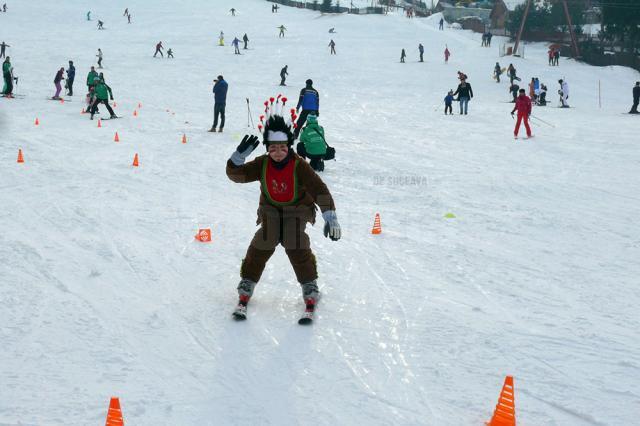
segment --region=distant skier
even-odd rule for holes
[[[499,62],[496,62],[496,64],[494,68],[494,76],[498,84],[499,82],[500,84],[500,75],[502,74],[502,70],[500,65]]]
[[[94,81],[95,77],[98,77],[98,73],[96,71],[94,66],[91,66],[90,72],[88,73],[86,83],[89,91],[93,91],[92,90],[95,85]]]
[[[258,137],[245,135],[227,163],[226,172],[230,180],[237,183],[261,182],[261,194],[258,212],[258,222],[260,226],[248,248],[240,268],[241,279],[237,287],[239,300],[233,314],[236,320],[246,320],[247,306],[262,275],[266,263],[280,244],[284,247],[301,287],[305,311],[299,323],[308,324],[312,322],[314,311],[320,295],[317,282],[317,261],[311,249],[309,238],[305,231],[307,223],[314,224],[318,205],[325,221],[324,235],[334,241],[340,240],[341,233],[332,196],[325,184],[306,162],[293,152],[292,146],[294,139],[291,133],[291,127],[279,114],[269,114],[262,136],[268,154],[259,156],[245,165],[245,161],[259,144]]]
[[[111,89],[105,82],[98,77],[94,77],[95,89],[94,91],[95,95],[95,99],[91,106],[90,114],[90,119],[93,120],[94,115],[97,111],[97,106],[101,103],[105,105],[107,109],[110,114],[110,119],[118,118],[111,107],[108,102],[109,98],[113,101],[113,94]]]
[[[444,98],[445,108],[444,112],[446,116],[448,110],[449,114],[449,115],[453,115],[452,108],[452,104],[454,100],[453,91],[451,90],[446,94],[448,95]]]
[[[563,108],[569,108],[569,105],[567,101],[569,96],[569,88],[568,84],[565,80],[561,79],[558,81],[560,85],[560,90],[558,90],[558,95],[559,93],[561,106]]]
[[[244,45],[243,50],[247,50],[248,49],[248,45],[249,39],[246,33],[245,33],[243,37],[243,41]]]
[[[401,51],[401,55],[400,60],[401,63],[405,63],[406,53],[404,47]]]
[[[64,80],[64,67],[61,67],[57,72],[54,78],[54,83],[56,90],[55,94],[54,95],[51,99],[58,100],[60,99],[60,93],[62,90],[61,81]]]
[[[99,69],[103,68],[102,66],[103,54],[100,48],[99,48],[97,53],[96,56],[98,59],[97,63]]]
[[[171,48],[170,47],[167,51],[167,58],[174,58],[173,52]]]
[[[522,80],[518,77],[517,76],[517,72],[513,64],[510,64],[507,70],[507,73],[510,79],[510,82],[512,85],[514,80],[520,81]]]
[[[492,36],[493,36],[491,32],[489,31],[487,34],[487,47],[490,47],[491,45]]]
[[[288,74],[288,65],[285,65],[283,69],[282,67],[280,74],[281,80],[280,86],[286,86],[285,81],[286,81],[286,77]]]
[[[555,66],[559,66],[560,50],[561,49],[555,49],[554,54],[554,60],[553,62]]]
[[[218,132],[223,132],[225,121],[226,95],[227,97],[228,85],[221,74],[219,75],[215,81],[214,79],[215,84],[213,88],[214,98],[214,121],[210,132],[216,132],[216,127],[218,124],[218,119],[220,116],[220,126]]]
[[[69,96],[73,96],[73,85],[75,77],[75,67],[73,63],[70,59],[69,64],[67,71],[66,69],[67,77],[66,81],[67,95]]]
[[[630,111],[628,112],[631,114],[637,114],[639,113],[638,108],[638,106],[640,102],[640,81],[638,81],[635,86],[634,86],[632,91],[633,99],[633,104]]]
[[[547,53],[548,53],[548,63],[551,67],[552,66],[554,65],[554,61],[555,53],[554,47],[550,47],[550,48]]]
[[[164,57],[162,52],[163,48],[162,41],[161,41],[157,43],[155,52],[153,56],[154,57],[156,57],[157,54],[160,53],[161,57]]]
[[[4,86],[3,95],[6,97],[12,97],[13,89],[13,83],[14,79],[13,74],[13,68],[10,61],[10,57],[7,56],[4,61],[2,67],[3,76],[4,82]]]
[[[130,14],[127,15],[128,24],[131,24],[131,19],[132,15]]]
[[[0,58],[5,57],[6,57],[5,51],[6,47],[11,47],[11,46],[7,44],[6,44],[3,40],[1,44],[0,42]]]
[[[546,100],[547,89],[546,85],[542,84],[541,83],[540,89],[540,93],[538,101],[538,105],[541,106],[546,106],[547,101]]]
[[[6,13],[7,11],[7,7],[6,3],[4,3],[2,9],[3,7],[3,12]]]
[[[99,20],[98,19],[98,24],[97,28],[100,30],[105,29],[103,28],[104,22],[100,20]]]
[[[460,114],[467,115],[468,105],[469,101],[473,98],[473,92],[470,84],[466,82],[466,79],[463,79],[453,95],[458,95],[458,100],[460,103]]]
[[[282,25],[278,27],[279,31],[279,39],[280,37],[284,38],[285,36],[286,27],[283,26],[285,25]]]
[[[306,79],[305,86],[300,92],[298,103],[296,107],[296,113],[302,108],[295,127],[294,134],[295,139],[297,139],[303,126],[306,121],[308,115],[312,114],[318,117],[319,115],[319,93],[313,86],[313,81],[310,79]]]
[[[530,98],[526,96],[525,89],[519,89],[519,95],[511,112],[512,118],[516,110],[518,112],[517,119],[514,131],[514,136],[517,140],[520,127],[522,121],[524,121],[524,125],[526,130],[527,138],[532,136],[531,130],[529,124],[529,117],[531,113],[532,109],[532,103]]]
[[[444,20],[441,16],[441,18],[439,22],[439,30],[443,30]]]
[[[487,33],[483,33],[482,36],[481,41],[482,39],[481,46],[483,47],[487,46]]]
[[[512,95],[513,99],[511,102],[511,103],[515,103],[518,96],[519,86],[518,84],[514,83],[512,83],[509,88],[508,90]]]
[[[328,32],[331,34],[337,33],[336,32],[334,27],[333,27],[331,28],[330,28]]]
[[[335,46],[335,42],[331,39],[329,44],[328,47],[330,47],[330,53],[331,55],[335,55],[336,53]]]
[[[240,41],[237,37],[235,37],[232,42],[232,46],[234,46],[235,51],[234,53],[238,55],[242,54],[240,52],[239,46],[240,42]]]
[[[219,46],[224,46],[224,33],[222,30],[219,35]]]
[[[128,8],[125,8],[125,10],[123,14],[123,16],[128,16],[129,13]]]
[[[451,54],[447,46],[445,48],[444,55],[445,59],[445,63],[448,63],[448,60]]]
[[[231,8],[230,11],[232,15],[232,16],[236,17],[235,16],[236,9],[235,8]]]
[[[91,11],[88,11],[86,15],[87,20],[90,21],[91,19]]]
[[[424,47],[420,42],[418,48],[420,57],[419,61],[422,62],[424,62],[423,58],[424,52]]]

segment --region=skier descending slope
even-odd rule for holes
[[[247,305],[261,276],[267,262],[279,244],[284,247],[300,284],[306,309],[299,323],[308,324],[312,322],[316,304],[320,295],[317,284],[317,273],[315,256],[311,250],[309,238],[305,231],[307,222],[314,224],[318,204],[325,222],[324,234],[336,242],[341,236],[341,230],[337,218],[333,199],[325,184],[306,162],[293,152],[292,147],[294,138],[291,129],[294,120],[286,121],[281,114],[285,104],[277,102],[274,106],[272,97],[271,104],[267,102],[267,117],[262,140],[268,151],[245,165],[245,160],[259,144],[258,137],[246,135],[227,163],[226,172],[230,180],[239,183],[261,181],[261,194],[258,213],[258,222],[261,226],[251,241],[240,270],[241,279],[238,286],[239,302],[232,316],[239,320],[246,319]]]

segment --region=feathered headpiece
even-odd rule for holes
[[[263,134],[263,143],[267,146],[272,143],[286,143],[290,148],[293,144],[294,138],[292,131],[296,126],[295,121],[297,118],[296,111],[293,107],[287,114],[286,107],[287,98],[280,94],[276,98],[272,97],[268,100],[264,102],[264,114],[259,117],[260,122],[258,126],[259,131]]]

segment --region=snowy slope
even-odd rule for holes
[[[639,274],[638,119],[626,115],[638,73],[624,67],[596,68],[562,59],[560,68],[547,67],[545,45],[527,45],[525,59],[511,58],[524,80],[536,76],[549,85],[551,105],[533,112],[555,128],[533,121],[535,139],[514,142],[507,83],[496,84],[491,78],[500,39],[489,49],[480,48],[480,35],[462,31],[437,31],[438,18],[409,20],[401,16],[331,16],[285,7],[271,15],[270,3],[258,0],[167,2],[92,2],[93,22],[85,21],[86,2],[70,0],[56,4],[39,0],[9,4],[9,13],[0,15],[0,39],[7,42],[24,99],[0,99],[0,159],[3,179],[0,200],[0,425],[83,425],[104,423],[109,396],[120,396],[126,425],[370,424],[375,425],[472,425],[489,419],[505,375],[515,375],[518,422],[523,425],[624,425],[636,423],[640,407]],[[256,118],[262,99],[279,92],[279,69],[287,63],[290,75],[285,95],[293,99],[309,76],[321,94],[321,121],[338,155],[322,175],[335,197],[344,238],[336,243],[323,239],[320,224],[308,229],[317,258],[323,295],[317,322],[309,329],[294,324],[302,308],[300,290],[282,249],[270,260],[244,323],[231,322],[240,261],[254,232],[259,186],[232,184],[224,174],[225,162],[247,129],[246,97]],[[114,92],[120,120],[97,123],[81,113],[84,78],[99,46],[104,52],[105,75]],[[441,100],[455,86],[457,69],[467,73],[475,93],[468,116],[443,116]],[[212,122],[211,82],[220,73],[230,84],[225,134],[206,133]],[[53,76],[71,58],[77,66],[76,97],[63,104],[45,99],[53,94]],[[570,82],[572,109],[555,109],[557,80],[564,77]],[[198,227],[212,227],[213,244],[198,244],[192,239]],[[174,60],[151,58],[159,40],[176,52]],[[230,41],[248,33],[250,50],[234,56]],[[383,234],[369,234],[375,212],[381,213]],[[328,55],[330,28],[335,26],[338,56]],[[426,64],[417,63],[417,43],[424,44]],[[220,29],[226,33],[227,47],[215,46]],[[448,66],[442,62],[445,43],[453,53]],[[18,147],[23,149],[26,164],[15,164]],[[407,64],[398,64],[401,47],[408,50]],[[287,37],[278,40],[276,26],[287,26]],[[133,14],[130,26],[121,15],[126,6]],[[134,153],[140,154],[140,168],[130,167]],[[95,19],[104,19],[106,30],[97,32]],[[602,108],[598,108],[598,80],[602,86]]]

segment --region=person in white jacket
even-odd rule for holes
[[[569,96],[569,88],[568,84],[565,80],[561,79],[558,81],[560,85],[560,91],[559,89],[558,93],[560,96],[561,107],[566,108],[570,107],[567,101]]]

